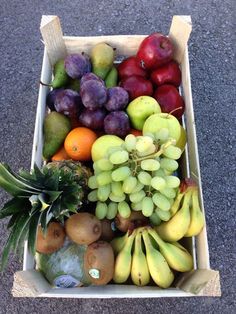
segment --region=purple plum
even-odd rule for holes
[[[106,109],[109,111],[119,111],[125,109],[125,108],[128,104],[129,100],[129,95],[127,91],[124,88],[120,87],[113,87],[108,89],[108,100],[105,105]]]
[[[113,135],[116,135],[123,138],[124,137],[130,132],[130,123],[128,115],[123,111],[113,111],[107,115],[104,121],[104,127],[105,133]]]
[[[79,79],[86,73],[91,72],[91,64],[88,56],[84,53],[83,54],[75,53],[76,54],[71,54],[66,57],[64,63],[66,73],[72,78],[75,79]]]

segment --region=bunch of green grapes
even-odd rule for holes
[[[176,160],[180,158],[181,154],[181,149],[175,146],[175,140],[169,138],[169,130],[164,128],[158,131],[155,135],[151,134],[136,137],[131,134],[127,135],[123,145],[118,147],[113,147],[109,149],[106,156],[93,164],[94,171],[94,175],[89,178],[88,185],[92,190],[88,196],[89,201],[97,202],[95,214],[100,219],[106,218],[113,219],[119,213],[123,218],[128,218],[133,210],[142,212],[144,216],[149,217],[152,222],[157,225],[163,220],[166,221],[170,219],[171,215],[169,210],[175,199],[177,189],[180,183],[180,179],[172,173],[178,169],[178,163]]]

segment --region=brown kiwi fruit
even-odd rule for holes
[[[38,226],[36,242],[36,251],[40,253],[46,254],[50,254],[58,250],[63,246],[65,238],[65,231],[63,226],[58,222],[50,222],[47,228],[47,231],[45,237],[44,235],[41,226]]]
[[[108,242],[102,241],[98,241],[89,245],[85,253],[84,258],[84,268],[86,273],[90,279],[93,284],[98,285],[105,285],[111,281],[113,277],[114,269],[114,265],[115,261],[112,246]]]
[[[123,232],[127,232],[129,228],[130,229],[132,230],[133,229],[142,226],[147,225],[149,220],[148,219],[148,218],[143,215],[141,211],[132,211],[130,216],[128,217],[130,218],[124,218],[119,214],[116,216],[115,221],[115,225],[117,228],[118,229]]]
[[[68,237],[74,242],[78,244],[84,245],[88,245],[96,241],[100,238],[102,230],[101,222],[93,215],[89,213],[85,212],[81,213],[79,213],[72,215],[66,220],[65,225],[65,230]]]
[[[113,229],[112,230],[112,225],[113,221],[107,219],[103,219],[102,221],[101,219],[102,231],[100,239],[101,240],[110,242],[115,236],[115,233]]]

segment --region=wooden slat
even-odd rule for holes
[[[193,179],[197,182],[199,189],[199,193],[200,205],[205,217],[205,213],[204,206],[202,189],[200,169],[198,150],[196,132],[194,115],[192,95],[191,86],[191,79],[188,54],[188,49],[186,48],[183,60],[181,64],[182,76],[182,82],[183,94],[185,101],[186,108],[185,109],[185,120],[187,132],[187,143],[189,156],[190,176]],[[198,268],[203,269],[210,269],[209,252],[207,236],[206,225],[201,232],[196,238],[197,258],[197,264]]]
[[[80,37],[72,37],[64,36],[65,43],[67,50],[68,54],[73,53],[84,52],[89,54],[93,46],[98,43],[102,42],[106,42],[114,48],[116,48],[116,55],[127,56],[135,55],[139,46],[141,42],[147,35],[113,35],[111,36],[102,36]]]
[[[192,28],[191,17],[189,16],[173,16],[173,17],[169,33],[169,36],[174,44],[175,48],[174,60],[175,59],[179,64],[182,61],[187,44]]]
[[[40,29],[43,39],[44,43],[46,47],[49,59],[52,66],[60,59],[64,58],[67,54],[66,47],[64,42],[63,35],[59,18],[56,16],[49,16],[43,15],[42,17]]]

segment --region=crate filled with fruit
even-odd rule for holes
[[[11,217],[8,224],[9,236],[2,255],[1,268],[6,266],[8,256],[11,251],[20,253],[24,247],[24,270],[15,274],[13,293],[17,296],[91,297],[184,296],[197,294],[210,282],[218,277],[218,273],[210,269],[207,245],[206,230],[191,98],[191,88],[188,75],[187,42],[192,25],[183,17],[173,17],[169,36],[156,32],[144,36],[110,36],[89,38],[62,37],[58,17],[43,17],[41,30],[45,45],[45,52],[40,87],[33,148],[32,169],[13,172],[8,164],[0,164],[0,186],[12,196],[0,211],[0,219]],[[20,293],[22,282],[24,287]]]

